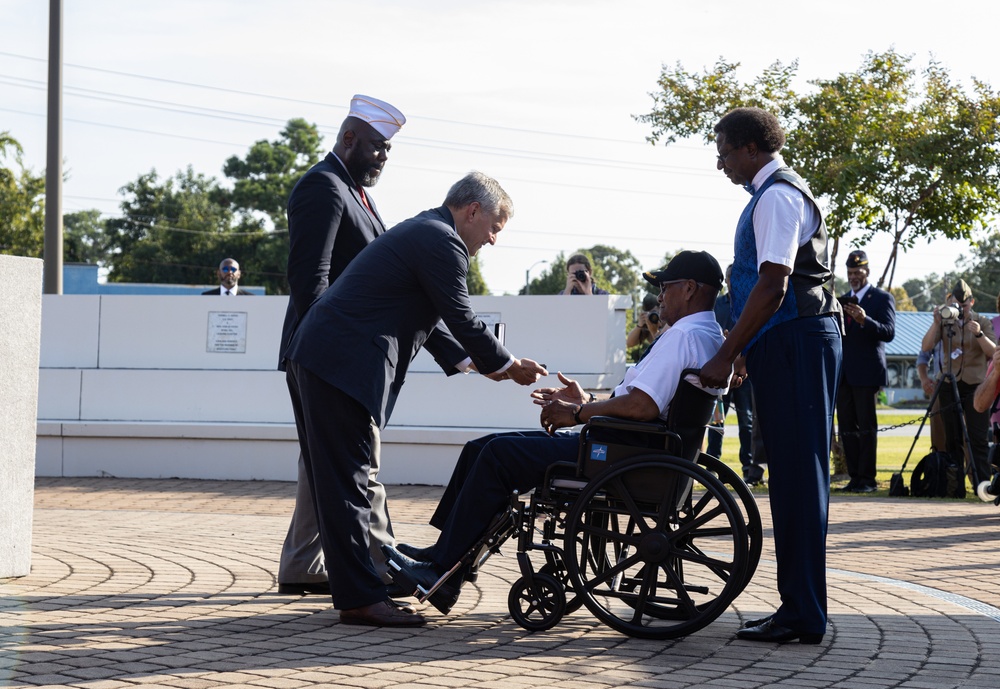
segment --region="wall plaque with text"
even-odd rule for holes
[[[246,353],[247,324],[247,312],[208,312],[207,353]]]

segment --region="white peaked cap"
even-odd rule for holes
[[[388,141],[403,125],[407,121],[400,111],[386,102],[361,94],[357,94],[352,98],[349,115],[367,122]]]

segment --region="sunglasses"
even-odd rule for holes
[[[220,269],[222,273],[230,273],[230,272],[234,273],[239,271],[239,268],[230,266],[225,266]]]

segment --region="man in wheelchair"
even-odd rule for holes
[[[547,468],[555,462],[576,462],[579,449],[579,433],[558,430],[585,423],[593,416],[607,416],[639,421],[666,420],[669,406],[685,369],[697,369],[713,357],[723,343],[723,334],[714,317],[714,303],[723,283],[723,273],[716,259],[706,252],[681,251],[663,270],[644,273],[644,279],[659,287],[660,320],[670,325],[650,346],[609,399],[590,402],[577,382],[558,374],[563,387],[537,389],[531,395],[541,407],[540,419],[543,431],[494,434],[472,441],[465,446],[446,490],[430,523],[442,531],[435,544],[422,549],[400,542],[396,549],[384,545],[392,573],[396,569],[427,591],[481,539],[491,520],[508,504],[513,490],[524,492],[541,485]],[[457,571],[428,599],[440,612],[447,614],[457,601],[463,576]],[[704,389],[695,375],[689,381]]]

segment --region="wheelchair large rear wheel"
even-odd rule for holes
[[[682,637],[708,625],[722,613],[744,588],[750,539],[741,510],[722,482],[707,470],[680,458],[663,455],[643,455],[615,464],[589,482],[576,501],[568,517],[564,542],[567,567],[576,593],[596,617],[617,631],[640,638],[663,639]]]
[[[763,531],[761,517],[753,493],[741,477],[731,468],[720,460],[704,453],[700,453],[697,463],[707,469],[720,480],[731,493],[735,493],[739,499],[739,503],[748,534],[749,540],[749,550],[743,588],[748,585],[757,568],[761,556],[763,540]]]

